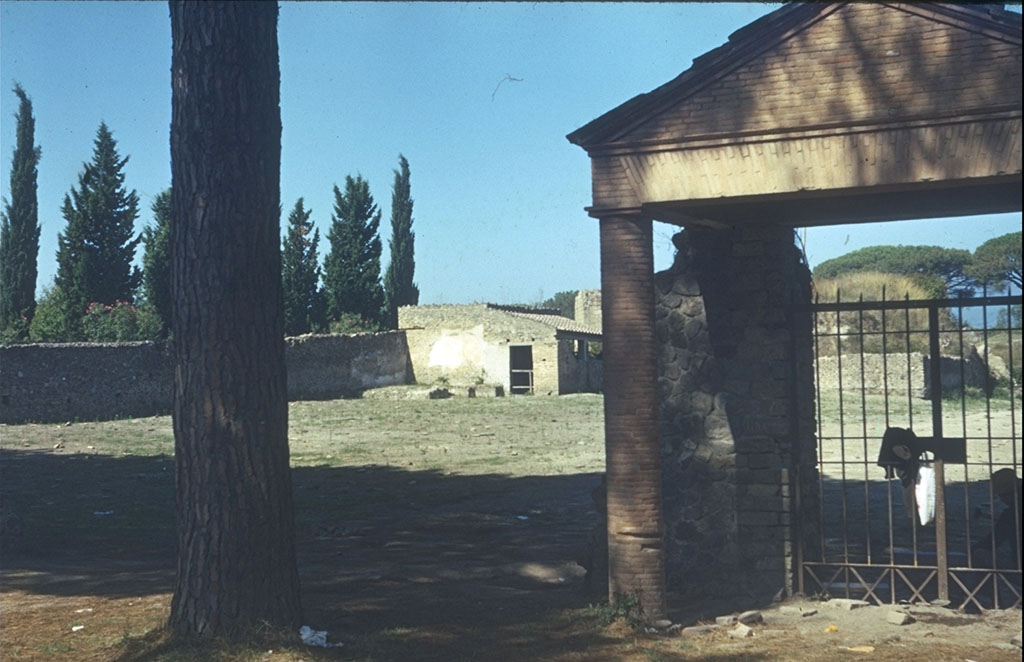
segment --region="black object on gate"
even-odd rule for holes
[[[920,466],[920,454],[926,450],[922,445],[919,439],[912,430],[903,428],[889,427],[884,433],[878,459],[877,464],[885,469],[885,479],[899,478],[903,487],[910,487],[916,480]]]
[[[966,463],[966,440],[962,438],[936,437],[918,437],[911,429],[891,427],[884,432],[877,464],[885,469],[887,479],[899,477],[904,488],[912,485],[916,479],[921,463],[920,455],[925,452],[931,453],[934,459],[949,463],[962,464]]]

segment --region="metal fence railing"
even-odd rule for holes
[[[878,603],[940,599],[965,610],[1021,606],[1021,296],[919,301],[840,301],[838,294],[834,302],[817,302],[809,308],[813,318],[818,509],[815,541],[804,540],[798,581],[802,592],[859,597]],[[925,480],[928,469],[934,472],[934,514],[925,524],[917,513],[918,502],[928,506],[928,497],[914,498],[915,484],[905,491],[900,479],[886,479],[886,469],[878,464],[882,440],[888,428],[909,429],[917,436]]]

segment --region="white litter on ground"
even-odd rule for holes
[[[327,631],[316,631],[308,626],[302,626],[299,631],[300,637],[304,644],[311,646],[323,647],[327,648],[332,647],[340,647],[344,645],[343,643],[327,643]]]

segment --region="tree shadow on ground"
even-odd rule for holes
[[[532,659],[619,642],[602,634],[596,609],[587,608],[605,598],[585,591],[584,569],[578,564],[589,533],[597,522],[591,492],[601,482],[598,473],[550,476],[461,475],[438,471],[372,465],[294,467],[298,554],[306,622],[346,643],[346,652],[364,651],[370,659]],[[167,594],[173,590],[175,554],[173,458],[167,456],[119,457],[5,449],[0,454],[4,518],[16,517],[17,529],[4,536],[1,581],[4,591],[68,598],[94,596],[113,598]]]

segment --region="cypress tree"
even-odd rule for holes
[[[134,222],[138,215],[138,196],[135,191],[125,192],[123,169],[129,157],[120,158],[116,148],[116,142],[105,123],[101,123],[96,135],[92,162],[84,164],[77,190],[73,188],[64,200],[62,212],[67,224],[64,232],[58,235],[56,284],[67,299],[65,314],[68,326],[77,336],[81,318],[92,301],[111,305],[117,301],[133,302],[135,292],[141,283],[141,272],[131,264],[142,236],[134,237]]]
[[[172,308],[170,274],[171,267],[170,252],[171,212],[172,214],[171,190],[167,189],[156,196],[151,207],[154,217],[154,225],[144,228],[142,236],[144,245],[143,266],[143,290],[146,299],[156,311],[164,328],[169,328],[172,317]]]
[[[330,251],[325,258],[324,277],[329,316],[339,318],[345,314],[355,315],[374,326],[381,321],[384,302],[384,295],[380,280],[381,243],[378,234],[381,215],[370,193],[368,183],[359,175],[354,179],[347,175],[344,194],[334,185],[335,204],[328,236]]]
[[[304,201],[300,196],[289,216],[287,235],[282,247],[282,281],[284,298],[285,330],[286,335],[295,335],[324,329],[326,325],[326,315],[323,292],[318,286],[321,276],[318,261],[319,232],[310,219],[312,211],[304,209]]]
[[[396,171],[393,188],[391,221],[392,235],[389,241],[390,261],[384,280],[384,287],[388,325],[392,328],[398,328],[398,308],[407,305],[417,305],[419,297],[419,290],[413,280],[415,266],[414,255],[415,234],[412,230],[413,201],[410,195],[410,172],[408,162],[404,156],[399,154],[400,169]]]
[[[16,119],[16,142],[12,160],[10,180],[11,199],[0,214],[0,331],[7,329],[12,323],[24,317],[24,321],[13,335],[18,339],[24,339],[35,308],[35,296],[40,229],[38,218],[37,187],[37,167],[42,150],[34,144],[34,120],[31,101],[19,84],[12,89],[20,101]]]

